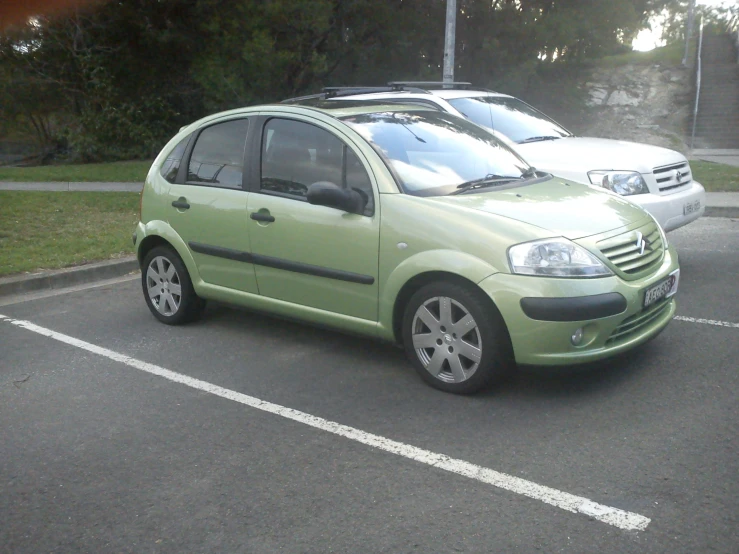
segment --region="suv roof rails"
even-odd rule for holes
[[[394,92],[399,92],[430,93],[429,88],[443,88],[448,87],[466,90],[473,85],[472,83],[457,81],[453,82],[433,81],[391,81],[385,86],[336,86],[324,87],[321,93],[291,98],[281,101],[281,103],[291,103],[315,99],[328,99],[338,97],[375,93]],[[474,89],[485,92],[496,92],[492,90],[481,88]]]
[[[357,85],[353,86],[338,86],[324,87],[321,93],[291,98],[281,101],[281,103],[292,103],[306,100],[321,99],[328,99],[338,97],[384,92],[393,92],[404,91],[425,93],[429,91],[417,87],[401,85],[375,86],[364,86]]]
[[[392,81],[387,84],[395,90],[404,90],[409,87],[416,88],[435,88],[439,87],[462,88],[466,88],[472,86],[472,83],[468,82],[459,82],[455,81],[451,82],[435,81]]]

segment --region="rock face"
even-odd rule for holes
[[[581,135],[642,142],[670,148],[686,153],[688,149],[686,142],[692,122],[692,68],[628,64],[619,67],[595,69],[584,85],[590,112],[577,134]]]

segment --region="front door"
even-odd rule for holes
[[[247,211],[251,249],[260,295],[372,321],[377,321],[379,236],[379,214],[375,211],[376,195],[367,170],[354,151],[330,131],[306,122],[281,118],[271,118],[265,124],[262,131],[261,175],[258,192],[250,194]],[[309,204],[306,200],[307,186],[321,180],[358,190],[367,200],[364,214],[350,214],[337,209]]]

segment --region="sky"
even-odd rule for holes
[[[660,39],[661,29],[658,24],[653,24],[653,30],[646,29],[641,31],[633,42],[632,46],[634,50],[645,51],[651,50],[658,46],[662,46]],[[697,0],[696,3],[700,5],[713,6],[732,5],[736,3],[736,0]]]

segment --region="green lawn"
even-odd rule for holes
[[[618,55],[608,56],[591,61],[595,65],[603,68],[612,67],[616,67],[628,64],[645,65],[655,64],[678,65],[682,63],[682,59],[684,55],[684,43],[675,43],[662,47],[657,48],[646,52],[634,51]],[[695,57],[696,40],[692,40],[688,57],[690,63],[692,63]]]
[[[0,191],[0,276],[45,269],[54,269],[129,255],[133,253],[130,237],[138,218],[139,195],[135,193],[93,192],[58,192]],[[5,172],[17,170],[16,180],[43,180],[34,170],[45,171],[48,180],[85,180],[142,181],[151,162],[124,162],[112,164],[92,164],[85,166],[56,166],[33,168],[0,168],[0,180],[8,179]],[[739,192],[739,167],[703,161],[691,161],[694,178],[710,192],[728,191]]]
[[[54,269],[129,255],[133,253],[131,236],[138,218],[139,195],[135,193],[97,192],[54,192],[0,191],[0,276],[45,269]]]
[[[708,192],[739,192],[739,167],[731,166],[718,163],[693,160],[690,164],[694,179],[701,183]]]
[[[14,181],[23,182],[33,181],[46,182],[51,181],[74,182],[88,182],[92,181],[109,182],[143,182],[153,161],[127,161],[110,163],[67,165],[57,165],[26,167],[0,167],[0,181]]]

